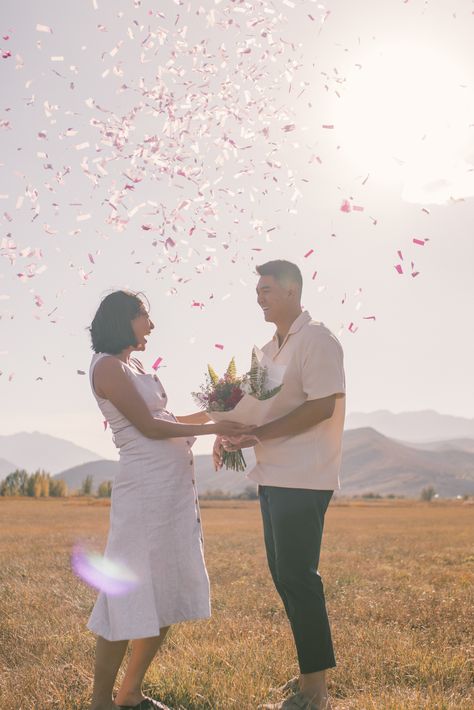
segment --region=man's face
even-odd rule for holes
[[[276,323],[280,320],[285,317],[292,304],[291,293],[291,289],[285,286],[276,280],[274,276],[261,276],[256,287],[257,297],[257,302],[262,309],[266,321]]]

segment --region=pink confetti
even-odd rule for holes
[[[363,206],[355,205],[351,208],[355,211],[363,212],[364,211],[364,207]]]
[[[39,295],[36,295],[34,299],[35,303],[37,307],[41,307],[45,304],[44,303],[42,299]]]
[[[163,359],[162,357],[158,357],[152,365],[152,369],[156,371],[159,367]]]
[[[323,124],[322,127],[324,129],[334,129],[334,124]]]
[[[396,266],[394,267],[399,274],[403,274],[403,270],[401,265],[399,263],[398,265],[394,265]]]
[[[413,243],[419,245],[424,246],[426,242],[426,240],[415,238],[412,239]]]
[[[316,271],[314,271],[312,276],[312,280],[315,280],[316,277],[318,272]]]
[[[348,213],[352,210],[350,203],[347,199],[344,199],[341,205],[340,210],[341,212]]]
[[[371,320],[375,321],[376,320],[376,316],[372,315],[373,316],[367,316],[362,318],[366,320]]]
[[[358,329],[353,322],[351,322],[348,327],[348,330],[353,333],[355,333]]]
[[[397,253],[400,259],[403,260],[403,256],[401,251],[399,250],[398,249]]]
[[[94,258],[92,254],[88,253],[88,257],[90,262],[93,264],[95,264],[95,262]]]
[[[215,344],[214,347],[218,349],[223,350],[224,348],[225,347],[221,344]]]
[[[103,423],[104,431],[107,430],[108,426],[108,422],[107,420],[103,420]]]
[[[308,258],[310,256],[314,253],[314,249],[310,249],[304,256],[304,258]]]

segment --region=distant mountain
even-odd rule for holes
[[[465,451],[449,449],[436,451],[425,450],[397,442],[370,428],[363,428],[345,432],[344,437],[342,477],[342,493],[349,495],[371,492],[383,494],[395,493],[414,497],[418,496],[422,488],[431,485],[441,497],[453,497],[457,495],[474,494],[474,454]]]
[[[410,442],[441,441],[463,438],[474,439],[474,419],[470,419],[440,414],[431,410],[412,412],[393,413],[385,410],[380,410],[375,412],[365,413],[351,413],[346,418],[345,429],[354,429],[368,427],[375,429],[386,436],[403,441]]]
[[[453,439],[446,441],[416,442],[410,442],[408,445],[414,448],[425,450],[438,451],[443,451],[456,450],[474,453],[474,439]]]
[[[16,462],[16,466],[31,472],[41,468],[54,475],[63,470],[83,463],[102,459],[95,453],[66,440],[37,432],[22,432],[17,434],[0,436],[0,457]]]
[[[15,471],[18,467],[14,464],[9,461],[5,460],[7,459],[0,458],[0,480],[3,480],[6,476]]]
[[[234,495],[240,493],[252,483],[246,479],[243,473],[228,471],[214,472],[211,455],[195,455],[195,472],[198,491],[201,494],[211,491],[221,490],[222,492]],[[69,491],[79,490],[86,477],[92,475],[94,483],[93,487],[94,493],[103,481],[112,480],[118,471],[119,463],[115,461],[102,460],[86,463],[69,469],[57,474],[55,478],[64,480],[67,484]],[[255,461],[253,450],[250,450],[250,456],[245,451],[245,456],[248,463]]]
[[[452,442],[438,442],[439,450],[424,449],[392,440],[369,427],[345,432],[343,446],[342,495],[358,495],[370,492],[386,495],[390,493],[417,498],[423,488],[431,485],[441,497],[453,497],[457,495],[474,494],[474,453],[468,450],[452,449]],[[254,485],[243,474],[224,470],[219,472],[213,471],[212,456],[196,455],[195,460],[195,470],[198,489],[201,494],[217,490],[235,495],[243,492],[247,486]],[[79,489],[87,474],[93,476],[95,489],[103,480],[112,480],[118,468],[118,462],[102,460],[88,463],[62,472],[56,477],[65,479],[70,490]],[[244,453],[249,470],[254,461],[253,451],[247,448]]]

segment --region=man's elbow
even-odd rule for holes
[[[336,397],[334,395],[317,401],[318,405],[317,410],[317,415],[318,423],[329,419],[333,416],[335,408]]]

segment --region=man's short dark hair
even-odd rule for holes
[[[301,292],[303,283],[301,271],[297,265],[291,262],[284,260],[273,260],[256,267],[257,273],[261,276],[272,276],[279,282],[285,285],[290,282],[298,285],[300,293]]]
[[[119,290],[109,294],[102,300],[89,329],[92,343],[92,349],[97,353],[118,354],[128,347],[137,345],[131,322],[139,313],[144,304],[140,294],[124,290]]]

